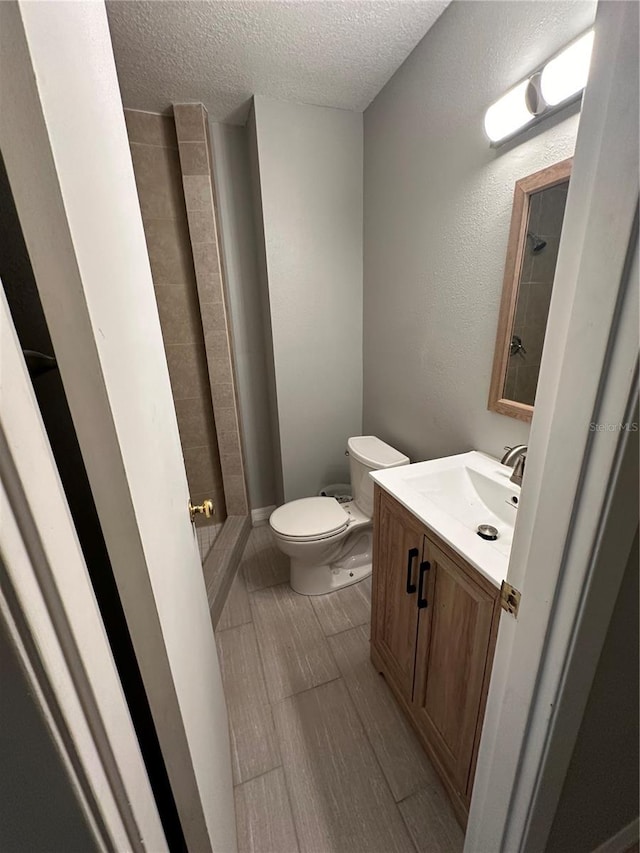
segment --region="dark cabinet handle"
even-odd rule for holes
[[[415,583],[412,583],[412,572],[413,560],[418,557],[420,551],[416,548],[411,548],[408,552],[406,587],[407,594],[411,594],[416,592],[416,587]]]
[[[418,608],[422,609],[428,607],[428,601],[423,595],[424,580],[426,572],[430,570],[431,566],[430,561],[423,561],[420,565],[419,587],[418,596]]]

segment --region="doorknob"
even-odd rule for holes
[[[196,514],[204,514],[206,518],[210,518],[214,513],[214,506],[212,500],[206,498],[201,505],[193,505],[190,499],[188,505],[191,523],[194,523]]]

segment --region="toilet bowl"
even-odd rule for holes
[[[371,574],[372,548],[373,482],[369,476],[369,471],[409,464],[409,458],[374,436],[358,436],[348,439],[348,450],[353,501],[341,504],[333,497],[310,497],[288,502],[274,511],[269,520],[277,547],[291,559],[290,586],[298,593],[309,595],[321,595],[362,580]]]

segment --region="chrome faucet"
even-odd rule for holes
[[[505,453],[501,460],[501,464],[511,467],[514,469],[510,479],[514,484],[521,485],[524,472],[526,455],[528,449],[526,445],[517,445],[513,447],[505,447]]]

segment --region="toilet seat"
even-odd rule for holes
[[[311,497],[295,500],[287,503],[275,510],[270,517],[270,524],[276,534],[288,540],[301,542],[321,540],[335,536],[345,531],[349,525],[350,516],[333,497]]]

